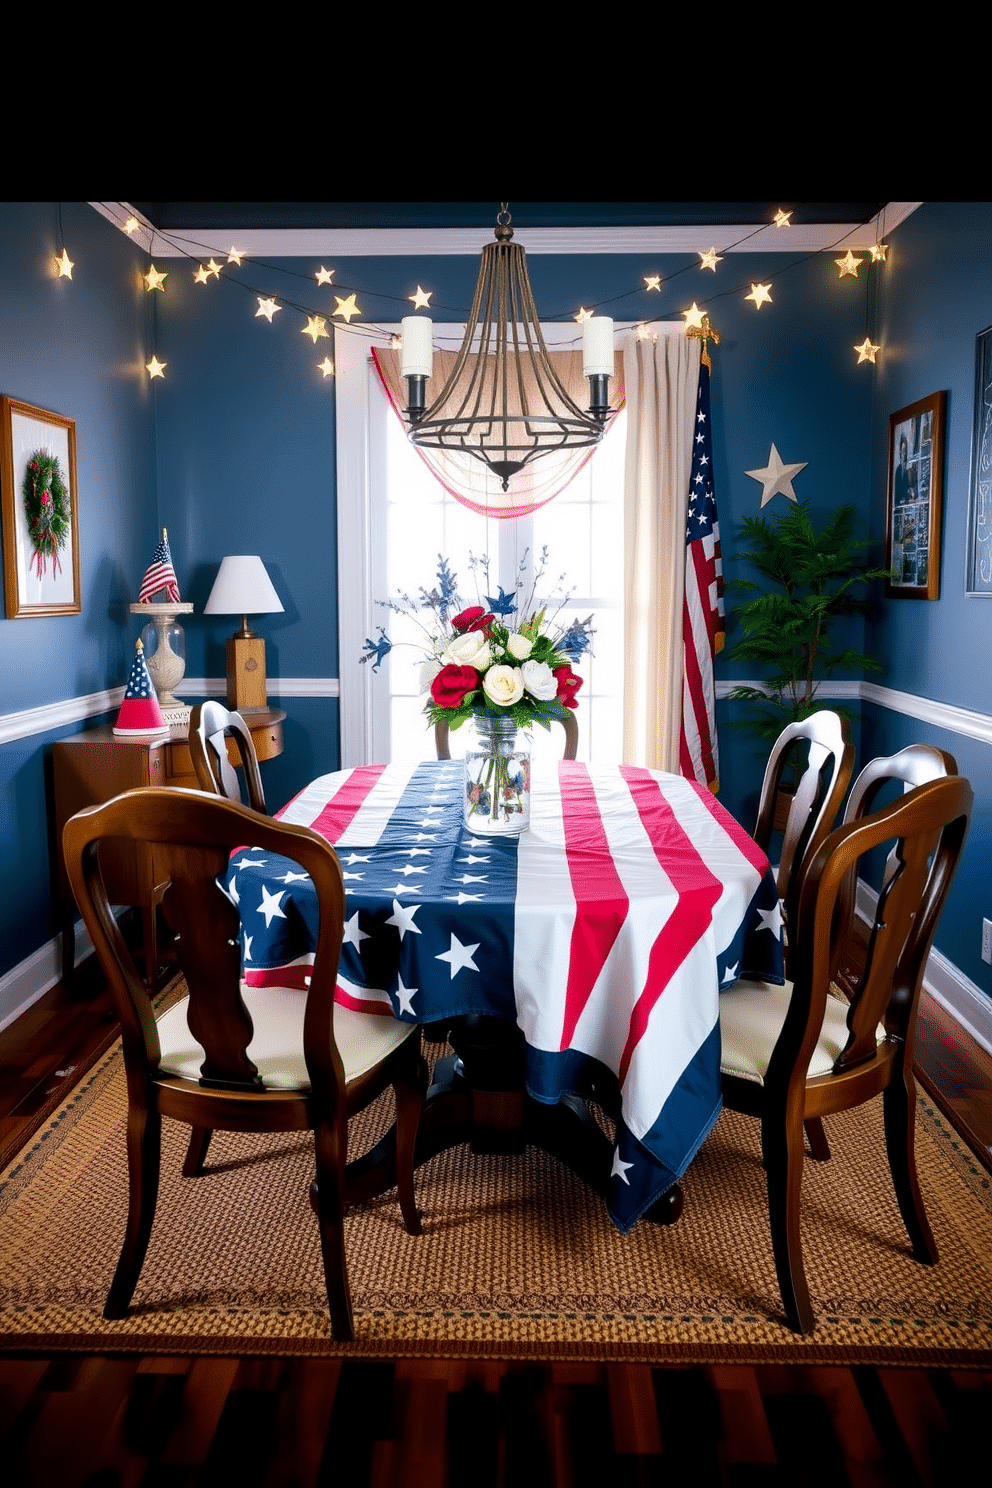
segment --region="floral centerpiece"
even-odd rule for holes
[[[398,613],[415,617],[423,630],[420,678],[428,724],[446,721],[452,731],[471,719],[476,725],[479,764],[467,786],[467,815],[502,823],[502,830],[519,830],[529,802],[529,753],[516,749],[516,731],[538,724],[547,729],[575,709],[582,680],[572,668],[590,645],[592,617],[567,624],[558,620],[567,598],[558,585],[551,604],[535,608],[535,597],[548,561],[544,548],[528,598],[521,604],[522,579],[511,593],[490,594],[488,559],[469,559],[480,592],[476,603],[469,604],[461,597],[448,560],[439,555],[436,587],[385,604]],[[378,640],[367,639],[361,660],[377,669],[393,644],[380,626]]]

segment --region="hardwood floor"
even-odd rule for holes
[[[298,1488],[320,1484],[501,1488],[527,1484],[709,1484],[748,1488],[820,1485],[876,1488],[959,1484],[986,1454],[986,1421],[992,1405],[992,1370],[965,1371],[877,1368],[534,1364],[427,1359],[386,1362],[0,1353],[0,1473],[7,1488],[130,1488],[172,1488],[237,1481],[242,1488]],[[58,985],[0,1036],[0,1165],[7,1162],[117,1033],[112,1008],[93,968],[85,968],[74,991]],[[934,1002],[927,1002],[917,1041],[921,1077],[987,1165],[992,1134],[992,1062]]]

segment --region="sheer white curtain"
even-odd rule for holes
[[[657,339],[628,336],[624,342],[624,368],[628,418],[625,485],[625,669],[623,749],[626,762],[677,773],[683,690],[683,610],[688,493],[700,358],[700,341],[686,338],[683,324],[660,324],[651,328]]]

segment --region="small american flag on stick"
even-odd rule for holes
[[[151,563],[144,576],[140,588],[138,603],[151,602],[154,596],[162,590],[166,589],[168,601],[180,603],[180,592],[171,556],[167,535],[167,530],[163,527],[161,540],[156,549]]]

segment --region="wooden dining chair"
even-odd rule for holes
[[[568,711],[567,716],[558,720],[564,729],[565,739],[564,749],[562,759],[573,760],[577,757],[578,739],[578,726],[573,711]],[[436,753],[438,760],[450,760],[449,726],[447,720],[440,720],[435,725],[435,735]]]
[[[786,954],[788,958],[788,927],[798,901],[803,861],[810,860],[835,823],[853,772],[855,752],[847,719],[832,710],[822,710],[788,726],[779,735],[769,755],[762,784],[754,839],[767,854],[771,849],[782,782],[787,773],[801,766],[801,772],[788,805],[788,813],[782,831],[781,851],[775,875],[786,927]]]
[[[218,702],[210,700],[196,706],[192,711],[189,728],[189,748],[198,783],[201,789],[238,803],[243,799],[237,771],[229,756],[228,741],[234,741],[244,775],[249,807],[264,814],[266,808],[258,761],[250,731],[240,713],[230,711]]]
[[[804,1122],[851,1108],[882,1093],[887,1156],[899,1205],[916,1260],[933,1265],[938,1256],[921,1197],[914,1159],[915,1092],[913,1062],[917,1008],[927,956],[967,830],[974,793],[965,779],[952,775],[914,788],[878,813],[856,817],[828,836],[803,874],[794,944],[794,982],[782,988],[763,983],[739,984],[720,995],[724,1103],[728,1108],[759,1116],[776,1269],[788,1324],[798,1332],[812,1332],[815,1322],[801,1254],[800,1223]],[[849,1004],[829,994],[840,946],[850,929],[838,912],[850,873],[867,854],[892,843],[895,866],[878,898],[870,930],[864,970]]]
[[[346,902],[339,865],[329,843],[308,828],[287,825],[222,799],[182,789],[143,789],[129,792],[71,817],[64,829],[65,858],[70,884],[114,996],[121,1025],[128,1094],[127,1144],[129,1199],[125,1238],[103,1315],[111,1320],[125,1316],[144,1261],[157,1202],[162,1116],[190,1124],[197,1153],[183,1174],[200,1170],[202,1137],[215,1129],[258,1132],[312,1130],[315,1138],[316,1200],[324,1273],[334,1336],[345,1341],[354,1335],[343,1239],[348,1116],[367,1105],[390,1084],[396,1090],[398,1199],[408,1232],[421,1233],[413,1186],[413,1147],[427,1083],[418,1027],[386,1017],[357,1014],[335,1004],[335,989]],[[314,882],[319,908],[319,932],[309,991],[241,986],[241,921],[236,899],[226,886],[231,851],[246,844],[294,859]],[[177,952],[188,993],[157,1020],[112,911],[100,871],[99,844],[109,838],[146,846],[170,881],[162,907],[177,936]]]

